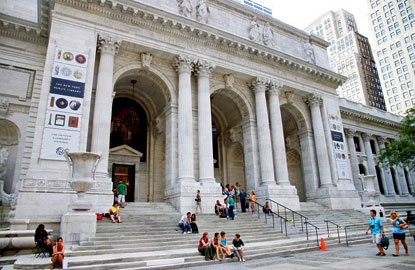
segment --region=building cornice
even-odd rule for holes
[[[325,81],[337,86],[343,83],[347,78],[331,71],[297,58],[280,52],[273,49],[235,35],[225,32],[202,23],[137,2],[130,1],[92,0],[54,0],[53,2],[78,9],[114,20],[134,25],[138,25],[143,28],[152,29],[161,32],[165,32],[183,39],[188,39],[194,42],[199,42],[216,49],[228,50],[237,55],[246,54],[253,55],[258,58],[262,58],[270,63],[272,62],[289,70],[306,74],[320,81]]]

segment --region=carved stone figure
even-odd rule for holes
[[[309,41],[305,41],[307,42],[304,42],[304,47],[307,57],[307,61],[311,63],[315,64],[315,59],[314,50],[312,45]]]
[[[223,76],[225,83],[225,88],[227,89],[231,89],[233,88],[234,78],[232,74],[226,74]]]
[[[8,158],[9,152],[7,148],[3,148],[1,144],[0,145],[0,180],[7,172],[7,164],[6,162]]]
[[[191,17],[192,11],[193,13],[193,8],[190,0],[178,0],[179,6],[179,10],[180,14],[186,17]]]
[[[265,25],[264,23],[263,32],[263,41],[264,45],[270,45],[272,42],[274,35],[272,29],[271,29],[269,24],[268,21]]]
[[[148,53],[142,53],[140,54],[141,64],[143,68],[149,68],[152,60],[152,54]]]
[[[257,43],[260,39],[260,26],[257,22],[257,20],[255,16],[253,17],[252,17],[249,28],[249,38],[254,41],[257,41]]]
[[[196,17],[199,22],[207,24],[208,23],[208,19],[210,14],[210,10],[206,0],[199,0],[197,5],[196,8]]]

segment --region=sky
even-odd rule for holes
[[[370,38],[370,29],[368,19],[368,7],[367,0],[256,0],[255,2],[264,4],[263,5],[272,9],[273,15],[276,19],[300,29],[303,29],[319,17],[329,11],[336,11],[342,8],[354,15],[357,25],[360,34]]]

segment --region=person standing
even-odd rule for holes
[[[235,200],[233,195],[229,195],[228,201],[229,205],[228,213],[230,218],[233,220],[234,220],[235,215],[234,210],[235,204]]]
[[[197,193],[195,198],[196,206],[196,214],[202,213],[201,201],[202,201],[200,193],[200,190],[197,190]]]
[[[247,195],[246,193],[242,188],[239,195],[241,206],[241,212],[245,213],[246,211],[246,201]]]
[[[118,202],[120,207],[123,208],[125,207],[125,196],[127,192],[127,188],[125,184],[124,184],[121,179],[118,184],[116,190],[117,188],[118,198]]]
[[[366,231],[366,235],[370,229],[371,231],[373,243],[375,243],[376,244],[379,251],[376,255],[377,256],[384,256],[386,255],[381,244],[381,237],[385,235],[384,230],[384,228],[381,220],[376,215],[376,210],[372,209],[371,211],[370,209],[370,217]]]
[[[405,231],[403,230],[407,225],[407,224],[404,219],[400,218],[396,211],[395,212],[394,210],[390,212],[390,224],[392,224],[393,228],[393,236],[395,247],[395,254],[392,255],[395,256],[399,256],[399,250],[400,250],[399,246],[399,242],[400,240],[405,250],[405,255],[408,256],[408,247],[405,238]]]
[[[249,198],[251,210],[252,210],[252,213],[256,212],[255,206],[256,198],[255,193],[252,191]]]

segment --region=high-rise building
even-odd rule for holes
[[[262,4],[251,0],[233,0],[247,6],[251,7],[268,15],[271,15],[272,17],[272,10],[270,8],[266,7]]]
[[[415,80],[415,22],[413,9],[415,8],[415,0],[367,0],[369,5],[371,27],[373,39],[377,41],[373,44],[375,58],[378,65],[380,77],[388,110],[394,113],[400,114],[404,114],[407,109],[415,106],[415,90],[414,86]]]
[[[336,12],[330,11],[321,16],[306,28],[305,30],[320,37],[329,42],[328,53],[330,65],[332,70],[347,77],[347,81],[341,86],[337,88],[338,95],[352,101],[375,107],[379,109],[386,110],[386,108],[381,86],[377,70],[368,39],[364,36],[358,33],[358,29],[353,15],[345,10],[341,9]]]

